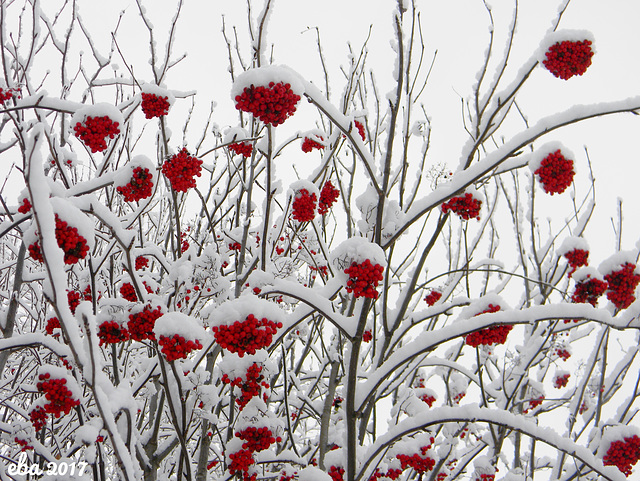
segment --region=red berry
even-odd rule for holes
[[[479,220],[480,218],[479,214],[482,203],[482,201],[473,197],[472,193],[465,193],[465,195],[461,197],[454,197],[442,204],[441,208],[443,213],[447,213],[448,211],[452,211],[464,220],[468,220],[472,218]]]
[[[580,75],[584,74],[590,65],[593,54],[591,47],[592,42],[588,40],[578,41],[570,41],[566,40],[552,45],[546,53],[546,58],[543,62],[544,66],[556,77],[566,80],[576,75]]]
[[[320,197],[318,205],[318,213],[324,216],[332,206],[339,196],[340,192],[337,188],[334,187],[331,181],[326,181],[320,193]]]
[[[150,93],[143,93],[141,94],[142,98],[141,107],[146,119],[150,119],[156,117],[161,117],[167,115],[170,106],[167,96],[160,96]]]
[[[276,333],[277,329],[282,327],[282,323],[269,320],[267,318],[257,319],[253,314],[249,314],[244,321],[236,321],[230,325],[213,326],[212,330],[214,334],[216,342],[223,348],[235,353],[242,357],[246,354],[254,355],[258,349],[268,347],[272,341],[272,336]]]
[[[347,268],[344,271],[349,277],[346,288],[349,293],[353,292],[355,298],[364,297],[377,299],[379,294],[376,289],[379,282],[383,280],[384,267],[379,264],[372,264],[369,259],[365,259],[365,261],[359,264],[355,261]]]
[[[300,100],[300,96],[294,93],[291,89],[290,84],[281,82],[278,83],[270,82],[268,86],[254,86],[246,87],[241,94],[235,97],[236,105],[236,109],[250,113],[266,124],[270,124],[276,126],[281,124],[296,111],[296,104]]]
[[[77,228],[68,226],[66,222],[61,220],[56,213],[55,218],[55,233],[57,244],[64,252],[64,260],[65,264],[75,264],[80,260],[85,258],[89,250],[89,247],[85,238],[79,235]],[[37,261],[43,262],[44,260],[41,250],[39,241],[35,241],[33,244],[29,245],[28,249],[31,257]]]
[[[245,159],[251,156],[253,149],[252,144],[247,142],[239,142],[237,143],[233,143],[228,145],[228,149],[238,155],[242,155]]]
[[[128,282],[124,282],[120,288],[120,293],[123,298],[131,302],[137,302],[138,298],[134,288],[132,284]]]
[[[98,345],[109,344],[113,344],[129,340],[129,333],[125,328],[115,321],[106,321],[99,325],[98,337],[100,340]]]
[[[588,261],[589,251],[582,249],[577,248],[572,250],[565,253],[564,256],[566,258],[571,269],[569,273],[569,278],[579,267],[588,266]]]
[[[151,196],[153,187],[152,176],[148,168],[144,168],[139,166],[133,169],[133,174],[130,181],[126,185],[117,187],[117,191],[124,196],[125,201],[130,202],[142,200]]]
[[[162,172],[170,182],[173,189],[179,192],[186,192],[187,190],[196,186],[195,176],[201,177],[201,169],[202,161],[194,157],[190,156],[185,147],[179,153],[172,156],[163,163],[162,168]]]
[[[354,123],[357,129],[359,134],[363,141],[363,143],[366,139],[365,133],[365,129],[362,123],[361,124],[358,120],[354,120]]]
[[[609,449],[603,458],[603,464],[606,466],[615,466],[627,477],[632,474],[632,466],[636,464],[640,458],[640,437],[636,435],[629,437],[625,437],[624,440],[619,440],[611,442]]]
[[[120,133],[119,122],[114,122],[107,116],[95,117],[87,116],[83,123],[77,122],[74,128],[74,133],[86,146],[90,148],[93,153],[98,152],[102,152],[107,149],[106,138],[112,139]]]
[[[435,290],[431,290],[431,291],[424,299],[428,306],[432,306],[442,297],[442,293],[440,292]]]
[[[636,300],[635,293],[636,288],[640,282],[640,274],[635,274],[636,265],[627,261],[620,268],[605,275],[604,280],[608,283],[607,298],[619,309],[624,309],[630,306],[632,302]]]
[[[546,193],[553,195],[556,193],[562,193],[572,184],[574,176],[573,160],[567,159],[563,156],[559,149],[548,155],[542,160],[539,168],[534,171],[542,185]]]
[[[156,320],[163,315],[159,306],[154,310],[152,310],[150,305],[146,305],[143,310],[137,313],[129,315],[129,320],[127,324],[127,327],[130,334],[130,338],[137,341],[141,341],[146,339],[155,340],[155,335],[153,331]]]
[[[307,222],[313,220],[315,214],[317,198],[315,193],[311,193],[311,195],[307,189],[300,189],[297,193],[292,204],[292,212],[293,218],[299,222]]]
[[[32,206],[28,198],[25,197],[22,201],[21,205],[18,208],[18,212],[24,214],[28,213],[31,210]]]
[[[160,336],[158,343],[161,347],[161,351],[169,362],[179,359],[186,359],[189,353],[195,350],[202,349],[202,344],[197,340],[187,340],[178,334],[175,333],[173,337]]]
[[[481,345],[488,346],[498,344],[504,344],[510,331],[512,330],[513,326],[508,324],[504,324],[502,325],[494,326],[472,332],[465,337],[465,343],[473,347],[477,347]],[[475,315],[497,312],[502,308],[498,305],[489,304],[487,309]]]
[[[326,147],[322,144],[310,138],[306,137],[305,137],[302,143],[301,148],[303,152],[308,153],[312,151],[314,149],[321,150],[325,148]]]
[[[149,266],[149,261],[146,257],[142,256],[138,256],[135,260],[135,270],[140,270]]]

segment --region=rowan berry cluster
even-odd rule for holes
[[[378,264],[373,265],[369,259],[365,259],[363,263],[352,262],[351,266],[344,270],[345,274],[349,275],[349,279],[347,283],[346,289],[349,293],[353,292],[355,298],[362,297],[377,299],[379,295],[376,289],[379,282],[383,280],[383,275],[384,269],[382,265]]]
[[[564,374],[556,377],[554,381],[554,387],[558,389],[562,388],[567,386],[570,375],[571,374]]]
[[[555,352],[555,353],[558,357],[563,359],[563,361],[567,361],[570,356],[571,358],[571,353],[567,350],[563,348],[557,348]]]
[[[57,328],[61,328],[60,322],[58,318],[56,317],[52,317],[47,320],[47,323],[45,329],[48,335],[53,335],[53,331]]]
[[[129,340],[129,333],[126,328],[125,328],[115,321],[105,321],[99,325],[98,338],[100,339],[99,344],[101,346],[105,344],[115,344]]]
[[[271,430],[267,427],[259,427],[249,426],[243,430],[235,433],[235,436],[243,440],[242,448],[251,452],[252,453],[262,451],[269,448],[273,444],[277,442],[281,442],[282,440],[280,436],[274,436]]]
[[[595,307],[598,301],[598,298],[604,294],[607,289],[607,282],[601,280],[596,278],[592,278],[588,276],[586,279],[580,282],[576,283],[574,292],[571,297],[572,303],[588,303]]]
[[[504,324],[502,325],[494,326],[479,330],[471,333],[466,336],[465,341],[466,344],[472,347],[477,347],[481,345],[490,346],[488,345],[504,344],[510,331],[512,330],[513,326],[508,324]],[[500,306],[498,305],[489,304],[487,309],[475,315],[500,311]]]
[[[363,339],[363,342],[369,343],[373,338],[371,330],[366,330],[363,334],[362,341]]]
[[[329,475],[332,479],[332,481],[342,481],[344,480],[343,476],[345,471],[342,467],[331,466],[329,469],[328,473]]]
[[[357,120],[354,120],[354,123],[357,129],[359,134],[363,141],[363,142],[366,140],[365,129],[363,124]]]
[[[543,62],[544,67],[548,70],[556,77],[566,80],[576,75],[583,75],[591,64],[591,60],[594,53],[591,48],[592,42],[588,40],[578,41],[569,41],[567,40],[553,44],[545,54],[546,58]]]
[[[82,293],[72,290],[67,291],[67,297],[69,308],[72,314],[75,314],[76,309],[82,301],[86,301],[91,302],[92,300],[91,289],[88,285]]]
[[[216,342],[223,348],[235,353],[242,357],[246,354],[254,355],[258,349],[264,348],[270,345],[272,341],[272,337],[277,331],[277,329],[282,327],[282,323],[272,321],[266,318],[259,319],[250,313],[244,321],[236,321],[230,325],[213,326],[212,330],[214,334]]]
[[[604,279],[608,284],[608,289],[606,293],[607,298],[619,309],[623,309],[629,307],[636,298],[634,294],[637,286],[640,282],[640,274],[635,274],[636,265],[632,263],[626,262],[620,268],[605,275]]]
[[[235,97],[236,105],[236,109],[250,113],[266,124],[277,126],[283,123],[287,118],[295,113],[296,109],[296,105],[301,97],[293,92],[289,83],[277,82],[279,83],[270,82],[268,86],[254,86],[246,87],[241,94]]]
[[[577,248],[565,253],[564,256],[566,258],[571,269],[569,273],[569,278],[579,267],[588,266],[588,261],[589,251],[582,249],[577,249]]]
[[[121,286],[119,291],[122,297],[127,300],[131,302],[137,302],[138,298],[135,289],[131,283],[125,282]]]
[[[15,437],[14,440],[20,447],[21,445],[21,452],[25,452],[28,450],[32,450],[34,446],[29,445],[28,441],[17,437]]]
[[[36,385],[38,391],[45,394],[48,403],[44,405],[44,410],[48,413],[53,414],[55,418],[61,417],[61,413],[68,414],[72,408],[80,404],[80,400],[74,400],[71,392],[66,386],[67,380],[63,378],[61,379],[52,379],[49,373],[39,374],[39,381]]]
[[[138,201],[147,198],[151,196],[153,187],[152,176],[148,168],[144,168],[139,166],[133,169],[133,174],[130,181],[126,185],[117,187],[117,191],[124,196],[124,200],[128,202]]]
[[[325,148],[326,147],[322,144],[314,140],[307,137],[305,137],[302,143],[301,148],[303,152],[308,153],[312,151],[314,149],[321,150]]]
[[[295,220],[299,222],[308,222],[314,219],[317,201],[316,193],[311,193],[306,189],[300,189],[297,193],[292,204],[292,215]]]
[[[28,213],[31,210],[32,206],[28,198],[25,197],[22,201],[21,205],[18,208],[18,212],[24,214]]]
[[[160,306],[153,310],[152,310],[150,305],[146,305],[143,310],[137,313],[129,315],[129,320],[127,326],[130,336],[130,338],[136,341],[149,340],[156,340],[153,330],[156,320],[163,315]]]
[[[89,250],[89,247],[85,238],[79,235],[77,228],[68,226],[66,222],[61,220],[56,213],[55,218],[55,233],[57,244],[64,252],[64,260],[65,264],[75,264],[80,260],[85,258]],[[28,246],[29,253],[32,258],[37,261],[43,262],[44,260],[39,241],[35,241],[34,243]]]
[[[534,399],[529,400],[526,404],[527,408],[523,409],[523,414],[527,414],[530,410],[535,408],[540,405],[541,405],[545,398],[545,396],[544,395],[540,395],[540,396]]]
[[[490,474],[484,473],[477,476],[476,475],[475,481],[495,481],[495,474]]]
[[[167,96],[160,96],[150,93],[141,93],[142,99],[141,108],[147,119],[150,119],[156,117],[161,117],[167,115],[170,105]]]
[[[83,123],[77,122],[74,128],[74,133],[87,147],[91,149],[92,153],[98,152],[102,152],[107,149],[106,138],[112,139],[120,133],[119,122],[114,122],[107,116],[95,117],[87,116]]]
[[[474,218],[478,220],[481,219],[479,215],[482,203],[482,201],[473,197],[472,193],[465,193],[464,196],[454,197],[442,204],[441,208],[443,213],[445,214],[450,211],[456,214],[464,220],[468,220]]]
[[[135,270],[140,270],[149,266],[149,259],[143,256],[137,256],[135,260]]]
[[[178,334],[174,334],[173,337],[160,336],[158,342],[161,347],[161,350],[169,363],[178,359],[186,359],[189,353],[195,350],[202,349],[202,345],[199,340],[187,340]]]
[[[40,431],[46,424],[48,419],[48,415],[46,410],[42,406],[38,406],[29,412],[29,417],[31,422],[36,432]]]
[[[567,159],[563,156],[559,149],[554,152],[547,155],[541,162],[540,167],[534,171],[542,185],[545,192],[553,195],[556,193],[562,193],[572,184],[575,173],[573,160]]]
[[[196,158],[190,155],[185,147],[179,153],[172,156],[165,161],[162,166],[162,172],[170,182],[173,189],[179,192],[185,192],[196,186],[195,177],[201,177],[201,170],[202,160]]]
[[[431,290],[431,291],[424,299],[428,306],[432,306],[442,297],[442,293],[438,291],[434,290]]]
[[[254,474],[249,476],[248,470],[255,462],[251,452],[247,450],[242,449],[235,453],[230,453],[229,457],[231,461],[228,466],[229,473],[232,475],[237,474],[242,474],[243,478],[243,481],[250,481],[257,476]]]
[[[6,89],[0,88],[0,103],[4,104],[7,101],[13,98],[16,92],[12,89]]]
[[[245,159],[251,156],[253,148],[251,143],[243,142],[233,143],[228,145],[228,149],[238,155],[242,155]]]
[[[241,410],[245,407],[248,402],[254,397],[260,394],[260,390],[261,386],[268,390],[269,384],[264,380],[264,376],[262,373],[262,366],[254,362],[247,370],[244,381],[240,376],[233,380],[229,378],[227,374],[222,375],[221,381],[226,384],[237,387],[241,390],[241,396],[236,398],[236,402]]]
[[[611,442],[611,444],[607,452],[603,458],[603,464],[606,466],[616,466],[628,478],[632,473],[632,466],[636,464],[640,458],[640,437],[635,435],[631,437],[625,437],[623,441],[619,440]]]
[[[396,457],[400,460],[401,466],[403,470],[409,467],[414,469],[414,471],[421,474],[426,472],[432,470],[435,465],[435,460],[429,457],[430,456],[423,457],[416,453],[410,456],[405,454],[398,454]],[[421,447],[422,455],[425,456],[426,452],[430,447],[425,447]]]
[[[339,189],[334,186],[331,181],[326,181],[322,188],[320,192],[320,197],[318,205],[318,213],[324,216],[329,210],[338,198],[340,193]]]
[[[425,394],[419,397],[424,402],[430,407],[432,407],[433,403],[437,400],[436,399],[433,395]]]

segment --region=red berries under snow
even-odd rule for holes
[[[576,75],[581,75],[585,73],[587,69],[591,64],[591,60],[594,53],[591,48],[592,42],[588,40],[578,41],[571,41],[567,40],[553,44],[545,54],[546,58],[543,62],[544,66],[548,70],[556,77],[566,80]]]
[[[546,193],[553,195],[556,193],[562,193],[571,185],[575,173],[573,167],[573,160],[567,159],[563,156],[559,149],[549,154],[542,160],[539,168],[534,171],[542,185]]]
[[[442,297],[442,293],[438,291],[434,290],[431,290],[430,292],[424,299],[428,306],[432,306]]]
[[[588,260],[589,252],[590,251],[576,248],[572,250],[565,253],[564,256],[566,258],[571,269],[569,273],[569,278],[575,272],[577,268],[589,265],[588,264]]]
[[[243,142],[238,142],[236,143],[232,143],[228,145],[228,149],[238,155],[242,155],[245,159],[251,156],[253,148],[251,143]]]
[[[196,183],[194,177],[201,175],[201,170],[202,160],[196,158],[190,155],[185,147],[179,153],[172,156],[163,163],[162,168],[162,172],[170,182],[173,189],[179,192],[185,192],[189,189],[195,187]]]
[[[346,289],[349,293],[353,292],[355,298],[364,297],[377,299],[379,294],[376,289],[379,282],[383,280],[384,267],[379,264],[372,264],[369,259],[365,259],[365,261],[359,264],[355,261],[347,268],[343,271],[350,277],[347,283]]]
[[[300,189],[295,196],[292,205],[292,214],[294,219],[299,222],[310,222],[315,216],[317,198],[315,193],[311,193],[306,189]]]
[[[152,193],[153,184],[152,179],[153,177],[148,168],[144,168],[139,166],[133,169],[133,174],[130,181],[126,185],[117,187],[117,191],[124,196],[125,201],[129,202],[138,201],[150,197]]]
[[[584,280],[576,283],[575,290],[571,297],[572,303],[588,303],[595,307],[599,297],[603,295],[607,289],[607,282],[601,280],[597,278],[592,278],[588,275]]]
[[[99,343],[100,347],[104,344],[115,344],[129,340],[129,333],[125,328],[115,321],[105,321],[99,326],[98,337],[100,339]]]
[[[485,345],[504,344],[510,331],[512,330],[513,326],[508,324],[504,324],[481,329],[471,333],[466,336],[465,341],[466,344],[472,347],[477,347],[481,345]],[[498,305],[489,304],[487,309],[477,314],[491,313],[500,311],[500,306]]]
[[[223,348],[235,353],[242,357],[246,354],[254,355],[258,349],[268,347],[272,341],[272,337],[277,331],[277,329],[282,327],[282,323],[272,321],[266,318],[259,319],[250,313],[244,321],[236,321],[230,325],[213,326],[212,330],[214,334],[216,342]]]
[[[129,319],[127,326],[130,334],[130,338],[137,341],[141,341],[146,339],[155,340],[155,335],[153,331],[156,320],[164,314],[159,307],[154,310],[151,309],[151,306],[146,305],[143,310],[137,313],[129,315]]]
[[[620,268],[609,273],[604,276],[604,280],[608,283],[607,298],[619,309],[627,308],[636,299],[634,294],[636,288],[640,282],[640,274],[635,273],[636,265],[627,261]]]
[[[223,374],[221,381],[232,386],[237,387],[241,390],[241,395],[236,397],[236,402],[241,410],[245,407],[252,398],[260,394],[261,386],[267,389],[271,386],[266,382],[262,371],[263,367],[257,363],[253,363],[247,370],[245,375],[245,379],[238,377],[231,380],[227,374]]]
[[[332,206],[339,196],[340,192],[332,183],[331,181],[326,181],[322,188],[318,205],[318,213],[324,216]]]
[[[325,146],[318,142],[310,138],[306,137],[305,137],[302,143],[301,148],[303,152],[308,153],[312,151],[314,149],[321,150],[325,148]]]
[[[119,122],[114,122],[107,116],[96,117],[89,116],[82,122],[77,122],[73,129],[75,134],[93,153],[105,151],[107,147],[106,138],[112,139],[120,133]]]
[[[442,204],[441,209],[445,215],[448,211],[452,211],[464,220],[468,220],[474,218],[478,220],[480,219],[479,213],[482,204],[481,200],[476,198],[470,193],[465,193],[464,196],[451,198],[450,200]]]
[[[55,418],[61,417],[61,413],[68,414],[72,408],[79,405],[80,401],[73,398],[72,392],[66,387],[67,379],[52,379],[49,373],[39,374],[39,381],[36,386],[39,392],[43,393],[48,402],[44,406],[44,412],[53,414]]]
[[[179,359],[186,359],[189,353],[195,350],[202,349],[202,345],[199,340],[187,340],[178,334],[174,334],[173,337],[161,336],[159,338],[158,343],[161,347],[161,351],[169,362]]]
[[[557,376],[554,381],[554,387],[558,389],[559,389],[566,386],[570,377],[570,374],[563,374],[558,376]]]
[[[159,96],[155,94],[142,92],[142,97],[141,108],[147,119],[150,119],[156,117],[161,117],[167,115],[170,105],[167,96]]]
[[[632,474],[632,466],[636,464],[640,458],[640,437],[636,435],[630,437],[625,437],[624,440],[618,440],[611,442],[609,449],[603,458],[603,464],[606,466],[615,466],[627,477]]]
[[[422,455],[416,453],[411,456],[404,454],[399,454],[396,456],[400,461],[403,470],[408,467],[412,468],[416,472],[421,474],[426,472],[432,470],[435,465],[435,460],[428,456],[427,457],[427,452],[432,446],[424,446],[420,448]]]
[[[243,430],[235,433],[235,436],[246,442],[242,443],[242,449],[252,452],[258,452],[270,448],[268,447],[276,442],[281,442],[280,436],[273,436],[272,430],[267,427],[259,427],[249,426]]]
[[[301,97],[293,92],[289,83],[277,82],[279,83],[270,82],[268,86],[254,86],[246,87],[241,94],[235,97],[236,105],[236,109],[244,111],[252,114],[266,124],[270,124],[276,126],[281,124],[296,111],[296,105]]]
[[[55,233],[57,244],[64,252],[64,264],[75,264],[80,260],[85,258],[89,250],[89,247],[85,238],[80,235],[76,227],[70,227],[66,222],[61,220],[56,213],[55,218]],[[34,260],[42,262],[44,261],[39,241],[37,241],[28,246],[29,254]]]

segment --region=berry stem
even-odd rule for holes
[[[266,272],[268,236],[268,232],[270,225],[270,217],[271,205],[273,200],[274,192],[272,188],[272,165],[273,143],[273,131],[271,125],[267,125],[267,130],[268,142],[266,160],[266,203],[264,215],[261,249],[261,270]]]

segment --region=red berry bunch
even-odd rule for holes
[[[16,92],[12,89],[6,89],[0,88],[0,103],[4,104],[7,101],[13,98]]]
[[[28,198],[25,197],[22,202],[22,203],[18,208],[18,212],[24,214],[28,213],[31,210],[32,206]]]
[[[187,190],[196,186],[195,176],[201,177],[201,169],[202,161],[190,155],[185,147],[179,153],[172,156],[163,163],[162,168],[162,172],[169,180],[173,189],[179,192],[186,192]]]
[[[88,285],[82,293],[75,291],[67,291],[67,296],[69,308],[72,314],[75,314],[76,309],[82,301],[86,301],[91,302],[92,300],[91,289]]]
[[[321,150],[325,148],[325,146],[318,142],[314,140],[307,137],[305,137],[302,143],[301,148],[303,152],[308,153],[312,151],[314,149]]]
[[[74,128],[75,135],[89,148],[91,149],[92,153],[98,152],[102,152],[107,149],[106,138],[113,139],[120,131],[118,122],[114,122],[107,116],[95,117],[87,116],[83,123],[77,122]]]
[[[281,442],[282,440],[280,436],[274,437],[272,431],[267,427],[261,427],[257,428],[253,426],[249,426],[243,430],[235,433],[235,436],[245,441],[242,445],[242,448],[251,452],[258,452],[267,449],[276,442]]]
[[[332,479],[332,481],[344,481],[343,474],[344,476],[345,469],[341,467],[331,466],[328,473],[329,475]]]
[[[490,474],[484,473],[477,476],[476,475],[475,481],[495,481],[495,474]]]
[[[22,447],[20,452],[25,452],[28,450],[32,450],[34,446],[29,445],[27,440],[22,439],[15,436],[14,440],[18,445]]]
[[[591,48],[592,42],[588,40],[580,41],[570,41],[566,40],[552,45],[546,53],[546,58],[543,62],[544,66],[548,70],[556,77],[566,80],[576,75],[581,75],[585,73],[587,69],[591,64],[591,60],[594,53]]]
[[[442,293],[440,292],[435,290],[431,290],[431,291],[424,299],[428,306],[432,306],[442,297]]]
[[[364,125],[357,120],[354,120],[354,123],[357,129],[359,134],[363,141],[364,142],[366,138]]]
[[[632,474],[632,466],[635,465],[640,458],[640,437],[634,434],[634,436],[624,438],[624,441],[617,440],[612,442],[607,452],[603,458],[603,464],[606,466],[615,466],[627,477]]]
[[[56,213],[55,218],[55,234],[58,246],[64,251],[64,260],[65,264],[74,264],[85,257],[89,250],[89,247],[85,238],[79,235],[77,228],[68,226],[66,222],[61,220]],[[39,241],[36,241],[28,247],[30,255],[34,260],[42,262],[44,261]]]
[[[575,290],[571,297],[572,303],[588,303],[595,307],[599,297],[603,295],[607,289],[607,282],[600,280],[601,279],[587,277],[586,279],[581,282],[576,283]]]
[[[250,113],[266,124],[271,124],[276,127],[281,124],[296,111],[296,105],[301,97],[293,92],[289,83],[278,83],[270,82],[268,87],[251,85],[250,87],[246,87],[241,94],[235,97],[236,105],[236,109]]]
[[[432,407],[433,403],[437,400],[436,399],[433,395],[425,394],[419,397],[424,402],[430,407]]]
[[[473,347],[477,347],[480,345],[485,345],[504,344],[510,331],[512,330],[513,325],[503,324],[478,330],[467,335],[465,339],[465,343]],[[489,304],[487,309],[475,315],[497,312],[502,308],[498,305]]]
[[[131,302],[137,302],[138,298],[134,288],[132,284],[128,282],[124,282],[120,288],[120,293],[123,298]]]
[[[343,271],[350,277],[347,283],[346,289],[349,293],[353,292],[355,298],[362,297],[377,299],[379,294],[376,289],[379,282],[383,280],[384,267],[379,264],[372,264],[369,259],[365,259],[365,261],[359,264],[355,261],[347,268]]]
[[[385,477],[387,477],[392,480],[395,480],[399,478],[403,471],[400,469],[396,469],[390,468],[385,475]]]
[[[523,414],[527,414],[530,410],[535,408],[540,405],[541,405],[545,398],[545,396],[544,395],[540,395],[540,396],[534,399],[529,400],[526,404],[527,404],[527,408],[523,410]]]
[[[368,330],[363,333],[363,335],[362,340],[367,343],[369,343],[373,338],[371,330]]]
[[[313,220],[316,208],[317,198],[315,193],[311,193],[311,195],[307,189],[300,189],[297,193],[292,204],[292,214],[294,219],[299,222],[307,222]]]
[[[129,333],[126,328],[125,328],[115,321],[105,321],[99,326],[98,337],[100,339],[99,344],[101,346],[105,344],[115,344],[129,340]]]
[[[400,460],[401,466],[403,470],[409,467],[413,468],[415,472],[422,474],[428,471],[432,470],[435,465],[435,460],[427,456],[423,457],[416,453],[411,456],[404,454],[398,454],[396,457]],[[427,451],[431,446],[426,447],[424,445],[421,449],[422,455],[425,456]]]
[[[252,144],[245,142],[239,142],[237,143],[233,143],[228,145],[228,149],[238,155],[242,155],[245,159],[251,156],[253,149]]]
[[[567,361],[570,356],[571,358],[571,353],[567,350],[563,348],[557,348],[555,352],[555,353],[558,357],[563,359],[563,361]]]
[[[133,174],[130,181],[126,185],[117,187],[117,191],[124,196],[125,201],[130,202],[142,200],[151,196],[153,187],[152,176],[148,168],[144,168],[139,166],[133,169]]]
[[[48,419],[48,414],[46,410],[41,406],[37,406],[29,413],[29,417],[32,424],[36,432],[40,431],[46,424]]]
[[[542,160],[539,168],[534,171],[542,185],[545,192],[553,195],[556,193],[563,193],[571,184],[574,177],[573,160],[567,159],[563,156],[559,149],[554,152],[549,154]]]
[[[156,117],[161,117],[167,115],[170,106],[167,96],[160,96],[150,93],[141,93],[142,98],[141,107],[146,119],[150,119]]]
[[[54,415],[55,418],[61,417],[61,413],[68,414],[72,408],[80,404],[80,400],[74,400],[71,392],[66,386],[67,380],[63,378],[61,379],[52,379],[49,373],[39,374],[39,381],[36,386],[39,391],[45,394],[45,398],[49,401],[44,407],[45,411]]]
[[[282,323],[272,321],[266,318],[258,319],[250,313],[244,321],[236,321],[230,325],[213,326],[212,330],[214,334],[216,342],[223,348],[235,353],[242,357],[246,354],[254,355],[258,349],[264,348],[270,345],[272,341],[272,337],[277,331],[277,329],[282,327]]]
[[[135,270],[140,270],[149,266],[149,259],[143,256],[137,256],[135,260]]]
[[[131,339],[138,341],[141,341],[146,339],[155,340],[155,335],[153,332],[156,320],[163,315],[159,306],[154,310],[152,310],[150,305],[146,305],[143,310],[135,314],[130,314],[127,326]]]
[[[202,345],[199,340],[186,340],[178,334],[175,333],[173,337],[160,336],[158,343],[161,347],[161,350],[169,363],[178,359],[186,359],[189,353],[195,350],[202,349]]]
[[[574,272],[580,267],[587,266],[588,262],[589,251],[582,249],[576,249],[578,248],[572,250],[565,253],[564,256],[567,260],[571,269],[568,274],[570,278]]]
[[[558,389],[565,387],[568,383],[568,379],[569,381],[570,374],[564,374],[561,376],[557,376],[554,381],[554,387]]]
[[[243,481],[249,481],[255,478],[255,474],[250,476],[248,473],[249,467],[255,463],[255,461],[251,452],[247,450],[242,449],[235,453],[230,453],[229,457],[231,461],[228,466],[229,473],[232,475],[237,474],[243,474]]]
[[[473,197],[472,193],[465,193],[464,196],[451,198],[450,200],[442,204],[441,208],[443,213],[446,214],[450,210],[464,220],[468,220],[474,218],[478,220],[481,219],[479,215],[482,201]]]
[[[635,274],[636,265],[632,263],[626,262],[617,270],[611,272],[604,276],[604,280],[608,283],[607,298],[619,309],[623,309],[629,307],[636,298],[634,294],[637,286],[640,282],[640,274]]]
[[[247,370],[244,381],[240,376],[233,380],[230,379],[227,374],[224,374],[221,379],[223,383],[238,387],[241,391],[241,396],[236,398],[236,402],[241,410],[245,407],[248,402],[254,397],[260,394],[260,390],[261,386],[268,390],[269,384],[264,379],[264,375],[261,374],[262,366],[254,362]]]
[[[61,328],[60,322],[58,318],[56,317],[52,317],[47,320],[47,323],[45,329],[48,335],[53,335],[53,331],[57,328]]]
[[[324,216],[332,206],[339,196],[340,192],[332,183],[331,181],[326,181],[321,190],[320,195],[320,199],[318,205],[318,213]]]

